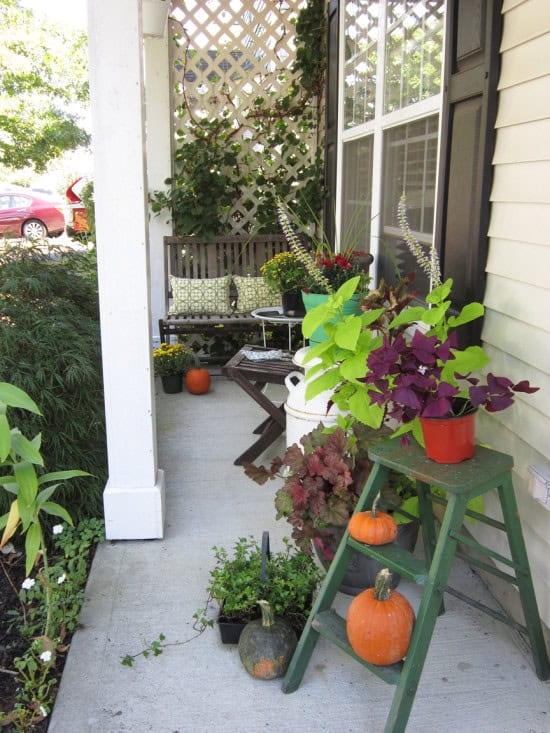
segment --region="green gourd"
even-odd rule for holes
[[[259,603],[263,618],[251,621],[246,625],[241,634],[238,645],[240,659],[246,670],[255,678],[268,680],[284,676],[297,643],[297,637],[291,626],[281,619],[275,617],[269,603],[262,599]]]

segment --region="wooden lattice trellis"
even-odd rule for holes
[[[184,129],[191,113],[195,120],[225,116],[235,131],[234,139],[242,146],[242,165],[253,169],[255,173],[277,174],[291,180],[299,178],[299,170],[313,162],[320,138],[319,128],[305,131],[298,124],[294,126],[299,142],[290,155],[280,147],[267,144],[261,126],[254,125],[254,102],[259,97],[265,98],[266,103],[286,95],[295,78],[291,71],[295,58],[295,30],[293,22],[306,0],[173,0],[171,18],[172,34],[176,42],[172,44],[173,92],[172,102],[176,129]],[[259,203],[256,190],[252,187],[242,191],[231,212],[230,219],[234,234],[252,230]],[[187,108],[181,103],[185,96]]]

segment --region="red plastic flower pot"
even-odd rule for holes
[[[424,439],[426,455],[435,462],[442,463],[458,463],[473,457],[475,450],[475,411],[466,415],[449,418],[420,418],[421,425]]]

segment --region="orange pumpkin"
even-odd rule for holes
[[[351,537],[360,542],[372,545],[381,545],[391,543],[396,538],[398,529],[395,521],[391,515],[378,511],[373,507],[372,511],[359,512],[355,514],[350,518],[348,526]]]
[[[374,665],[383,666],[398,662],[406,655],[410,642],[415,620],[415,614],[408,600],[399,592],[390,589],[392,575],[388,569],[384,568],[377,575],[374,588],[369,588],[355,597],[349,607],[346,620],[346,629],[348,640],[354,652],[361,658]]]
[[[203,394],[209,391],[211,384],[211,377],[209,371],[204,368],[192,368],[187,373],[185,377],[185,382],[187,390],[192,394]]]

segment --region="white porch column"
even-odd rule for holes
[[[166,189],[164,182],[171,174],[171,141],[172,137],[171,120],[169,58],[169,40],[167,34],[162,38],[154,37],[145,38],[146,143],[148,192]],[[159,338],[158,321],[165,314],[164,258],[163,237],[172,233],[171,225],[167,223],[170,212],[164,211],[159,215],[151,215],[149,223],[151,291],[151,310],[153,337],[156,343]]]
[[[91,96],[94,162],[94,181],[103,363],[106,411],[109,476],[104,495],[106,534],[109,539],[162,538],[164,519],[164,476],[157,466],[154,391],[151,349],[145,150],[145,124],[141,0],[95,0],[88,3]]]

